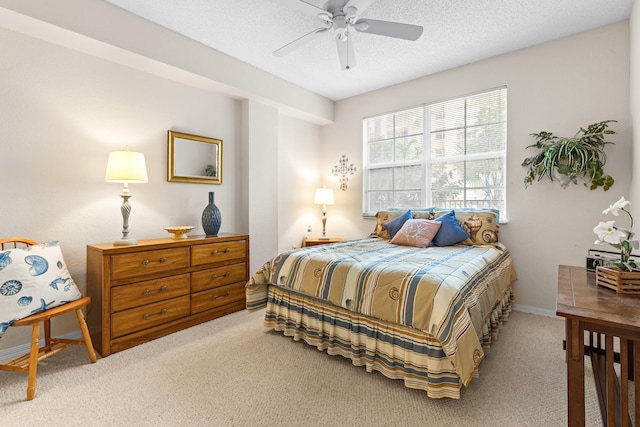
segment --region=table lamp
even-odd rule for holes
[[[323,187],[324,188],[317,188],[315,193],[315,197],[314,204],[322,204],[322,220],[323,228],[322,237],[319,239],[326,240],[330,239],[326,235],[326,204],[333,205],[334,203],[334,195],[332,189],[328,189]]]
[[[109,153],[105,180],[108,182],[115,182],[124,183],[123,191],[121,195],[123,202],[121,208],[123,219],[123,223],[122,238],[114,243],[115,246],[121,246],[136,245],[138,242],[128,236],[129,232],[128,220],[131,209],[128,199],[131,197],[128,185],[130,183],[147,183],[148,179],[145,161],[143,153],[129,151],[127,147],[125,150],[117,151],[113,151]]]

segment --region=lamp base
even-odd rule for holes
[[[318,240],[329,240],[332,238],[328,237],[319,237]]]
[[[116,241],[112,244],[115,246],[127,246],[136,245],[138,244],[137,240],[133,239],[122,239],[117,241]]]

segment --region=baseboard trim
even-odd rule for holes
[[[527,306],[517,304],[513,304],[513,310],[517,311],[534,314],[549,317],[558,317],[554,311],[535,307]]]
[[[12,360],[25,354],[29,353],[30,349],[30,342],[6,349],[0,351],[0,361],[4,362],[7,361]],[[57,338],[74,339],[82,339],[82,333],[78,330],[61,336],[56,335]],[[44,340],[42,337],[40,341],[42,348],[44,345]]]

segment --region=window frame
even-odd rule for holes
[[[484,128],[504,124],[504,149],[446,157],[446,163],[464,162],[476,160],[483,160],[502,159],[503,171],[503,181],[501,186],[493,187],[489,186],[473,187],[467,186],[467,178],[466,163],[463,178],[464,183],[462,188],[464,196],[461,201],[465,207],[474,207],[468,204],[477,200],[467,200],[467,191],[476,189],[485,189],[498,188],[503,194],[502,206],[500,210],[500,223],[506,223],[507,199],[506,195],[507,185],[507,153],[508,143],[507,138],[508,116],[508,91],[506,85],[459,96],[396,110],[363,118],[363,189],[362,212],[363,218],[375,217],[376,212],[370,212],[367,208],[370,204],[370,196],[375,191],[389,191],[392,195],[408,189],[396,189],[394,169],[415,165],[421,165],[421,178],[420,199],[423,206],[405,209],[423,209],[432,207],[432,172],[434,163],[439,163],[432,157],[431,146],[432,132],[440,132],[460,130],[464,133],[464,146],[467,147],[467,138],[469,130],[480,126]],[[396,135],[396,117],[416,109],[422,109],[422,131],[411,136],[419,135],[422,139],[422,158],[418,160],[402,161],[396,161],[395,152],[390,161],[373,164],[369,164],[371,143],[368,139],[368,125],[371,120],[384,118],[391,115],[394,121],[392,136],[371,141],[376,142],[391,141],[395,150],[395,141],[408,135]],[[468,124],[467,119],[469,105],[467,103],[472,97],[499,91],[504,91],[503,97],[504,105],[504,120],[496,120],[479,124]],[[431,121],[431,110],[439,105],[458,100],[464,100],[464,124],[460,126],[433,131]],[[371,170],[391,169],[392,179],[389,190],[370,190],[370,184]],[[392,204],[385,209],[399,207]]]

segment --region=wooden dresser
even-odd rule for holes
[[[170,238],[142,240],[136,246],[116,246],[109,244],[87,245],[87,294],[93,299],[87,310],[87,321],[94,346],[103,357],[195,325],[241,310],[245,308],[245,285],[249,276],[249,235],[221,234],[216,237],[197,236],[182,240],[174,240]]]

